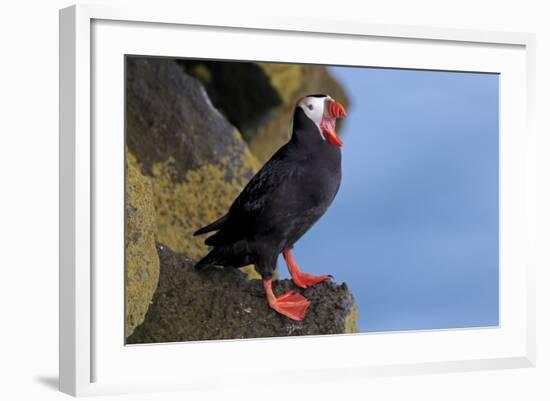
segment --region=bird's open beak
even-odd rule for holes
[[[324,113],[322,122],[320,127],[326,140],[331,144],[340,148],[343,144],[342,140],[339,138],[335,130],[336,126],[336,120],[346,117],[346,113],[344,108],[341,104],[334,100],[330,98],[326,100]]]

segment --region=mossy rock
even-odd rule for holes
[[[268,306],[261,281],[257,280],[248,280],[246,275],[236,269],[225,269],[213,268],[199,272],[193,270],[194,261],[159,244],[158,248],[161,264],[161,274],[157,291],[144,321],[127,340],[128,344],[166,342],[252,338],[267,337],[352,333],[358,331],[355,322],[357,311],[353,297],[346,284],[338,284],[331,282],[325,282],[304,290],[296,287],[290,280],[275,281],[273,285],[275,294],[281,294],[292,289],[302,294],[312,302],[303,321],[294,321],[275,312]]]
[[[156,228],[153,201],[153,190],[150,180],[140,173],[135,157],[127,152],[126,187],[126,225],[125,248],[126,267],[125,294],[126,313],[125,324],[125,335],[129,336],[138,325],[142,323],[157,286],[159,278],[159,259],[156,248],[155,236]]]
[[[261,162],[265,162],[274,152],[288,140],[290,121],[297,99],[308,94],[317,93],[327,93],[344,105],[348,105],[348,99],[343,88],[331,75],[328,69],[323,66],[276,63],[227,62],[180,59],[178,64],[203,84],[214,106],[243,134],[243,138],[249,143],[251,151]]]
[[[150,178],[153,190],[157,239],[176,251],[185,253],[189,257],[197,259],[206,254],[209,250],[204,244],[204,237],[193,237],[196,230],[222,216],[259,167],[259,163],[251,153],[241,135],[213,105],[200,82],[186,73],[174,59],[131,57],[126,60],[127,84],[126,89],[127,141],[129,150],[135,154],[143,174]]]
[[[177,60],[183,68],[202,83],[214,105],[242,134],[245,141],[250,141],[255,134],[257,129],[269,121],[274,110],[282,104],[280,96],[271,84],[270,79],[260,65],[252,62],[224,62],[204,60],[184,60]]]

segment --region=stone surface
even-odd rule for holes
[[[220,110],[234,126],[238,128],[249,145],[252,152],[261,162],[265,162],[274,152],[288,140],[290,120],[296,101],[301,97],[309,94],[326,93],[346,106],[350,103],[342,86],[333,78],[326,67],[315,65],[299,65],[279,63],[259,63],[241,62],[223,63],[205,60],[178,60],[179,64],[191,75],[195,77],[203,84],[216,108]]]
[[[270,79],[260,65],[252,62],[241,62],[221,63],[217,61],[199,60],[178,60],[179,64],[191,75],[197,78],[204,86],[214,106],[243,134],[243,138],[247,141],[251,140],[257,129],[268,122],[272,116],[274,110],[282,104],[282,100],[276,89],[272,87]]]
[[[275,281],[273,285],[276,295],[291,290],[299,291],[312,302],[303,321],[297,322],[280,315],[268,307],[261,280],[248,280],[246,275],[237,270],[219,269],[214,268],[201,272],[196,272],[193,268],[194,261],[159,244],[158,248],[161,264],[161,273],[157,291],[144,321],[127,340],[128,344],[161,342],[208,340],[307,335],[334,334],[358,332],[353,317],[356,310],[353,297],[346,284],[337,285],[331,282],[326,282],[304,290],[296,288],[290,280]]]
[[[158,283],[160,270],[155,238],[156,229],[152,187],[149,179],[141,174],[136,161],[132,154],[127,153],[126,186],[126,225],[125,248],[126,268],[125,287],[126,285],[125,300],[126,307],[125,332],[126,336],[130,335],[138,324],[142,323]]]

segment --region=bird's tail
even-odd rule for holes
[[[202,270],[208,267],[213,266],[226,266],[229,264],[230,254],[230,250],[225,247],[215,247],[205,256],[195,264],[195,270]]]
[[[202,270],[210,266],[219,266],[239,268],[253,262],[247,254],[245,247],[247,246],[241,242],[229,245],[215,247],[205,256],[195,264],[195,270]]]
[[[213,231],[219,230],[224,225],[228,218],[227,214],[210,224],[196,231],[193,235],[196,236],[207,233]]]

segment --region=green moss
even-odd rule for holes
[[[125,300],[126,305],[125,336],[131,335],[135,328],[142,323],[158,283],[160,269],[155,238],[156,227],[153,203],[153,192],[150,180],[141,174],[134,156],[127,151],[126,200],[126,221],[125,254],[126,261]]]

